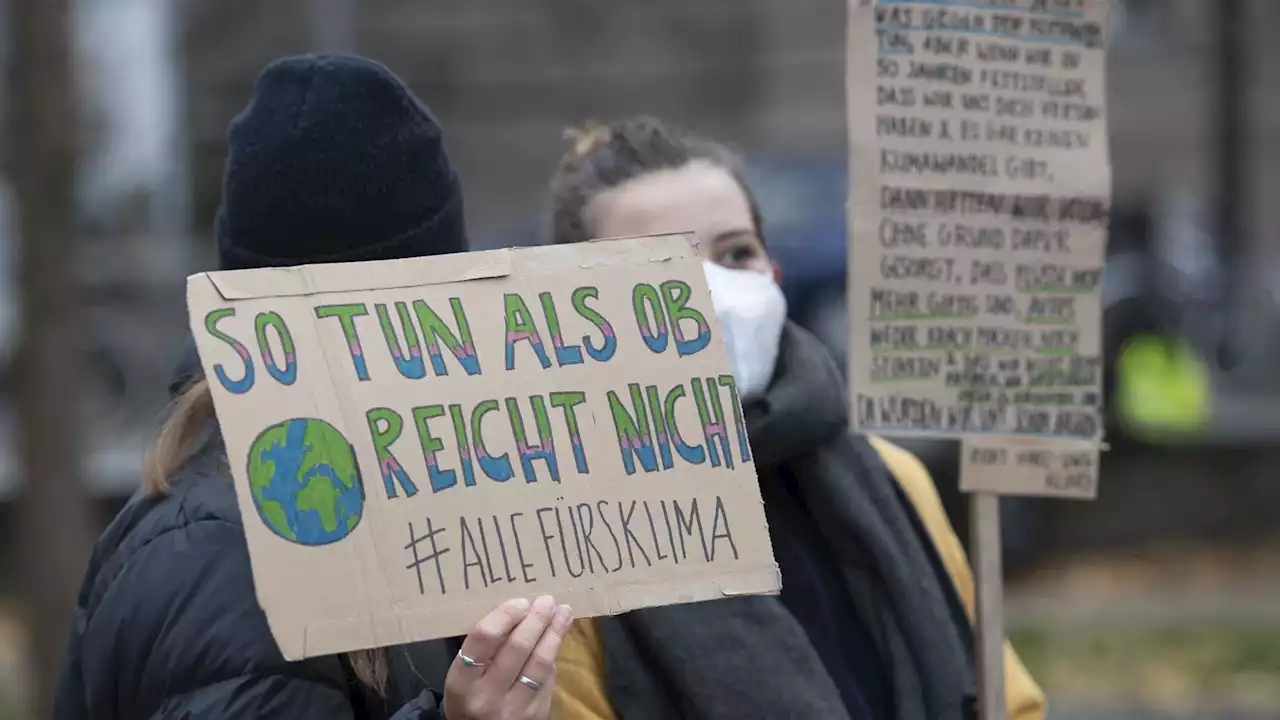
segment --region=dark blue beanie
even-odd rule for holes
[[[441,128],[430,112],[389,69],[373,61],[348,56],[310,55],[277,59],[257,79],[250,103],[230,124],[222,203],[215,222],[221,269],[392,259],[461,252],[467,249],[460,183],[444,149]]]

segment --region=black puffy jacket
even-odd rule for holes
[[[97,542],[81,590],[55,702],[55,720],[99,720],[169,718],[306,718],[310,720],[424,720],[441,717],[438,696],[426,688],[440,685],[452,656],[443,642],[391,648],[391,680],[384,698],[359,686],[344,660],[332,656],[291,663],[283,660],[256,599],[244,532],[219,433],[211,421],[202,448],[174,480],[172,493],[162,497],[135,496]]]

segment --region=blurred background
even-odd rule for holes
[[[816,331],[843,360],[846,337],[844,277],[846,172],[844,73],[845,8],[840,0],[382,0],[0,0],[0,110],[6,119],[0,181],[0,720],[29,716],[45,669],[56,666],[88,545],[135,489],[146,445],[153,435],[185,330],[184,277],[213,265],[212,217],[218,201],[226,124],[244,104],[257,71],[275,56],[316,49],[358,51],[390,64],[440,116],[466,188],[469,225],[477,247],[537,244],[545,237],[546,182],[569,125],[644,112],[734,144],[746,153],[794,319]],[[1003,507],[1010,633],[1048,694],[1055,718],[1280,718],[1280,228],[1280,3],[1275,0],[1116,0],[1108,89],[1115,199],[1106,283],[1109,442],[1096,503],[1006,500]],[[954,442],[912,442],[932,470],[962,537],[968,537]],[[60,172],[73,174],[71,194],[41,194]],[[62,160],[52,171],[30,166],[47,147]],[[83,410],[79,425],[57,415],[78,404]],[[19,232],[19,197],[29,220]]]

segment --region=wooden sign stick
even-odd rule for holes
[[[984,720],[1006,720],[1004,657],[1005,625],[1003,611],[1003,579],[1000,504],[1000,495],[981,491],[970,496],[971,525],[976,593],[976,622],[975,665],[978,671],[980,717]]]

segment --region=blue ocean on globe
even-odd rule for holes
[[[267,428],[255,440],[250,451],[248,472],[254,503],[263,522],[278,536],[301,545],[326,545],[345,538],[358,524],[363,512],[364,492],[354,451],[344,436],[330,424],[318,419],[294,418]]]

